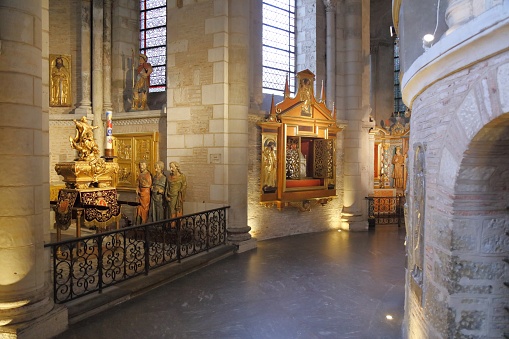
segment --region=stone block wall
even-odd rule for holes
[[[408,260],[406,315],[405,325],[409,338],[499,338],[509,331],[509,314],[503,307],[509,307],[509,292],[504,283],[509,281],[509,265],[503,261],[509,255],[509,220],[507,213],[509,178],[509,148],[507,142],[509,131],[509,53],[503,52],[477,62],[433,83],[416,96],[412,108],[409,162],[409,197]],[[414,158],[417,145],[423,145],[425,161],[425,186],[420,198],[416,188],[418,170]],[[423,281],[419,284],[412,274],[415,265],[423,270]],[[416,221],[420,217],[424,218],[423,233]],[[419,198],[424,200],[425,208],[420,212]],[[421,255],[411,247],[421,247]],[[419,234],[424,234],[424,239],[419,239]]]

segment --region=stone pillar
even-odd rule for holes
[[[91,37],[91,0],[81,0],[81,42],[79,45],[81,49],[81,68],[80,72],[82,84],[81,85],[81,99],[80,106],[75,111],[76,114],[83,115],[91,114]]]
[[[104,13],[103,0],[93,0],[93,16],[92,16],[94,31],[93,29],[92,44],[93,49],[92,62],[92,79],[93,87],[92,106],[94,115],[93,120],[93,125],[100,127],[94,130],[94,137],[102,156],[104,152],[104,128],[102,120],[104,91],[103,90],[103,39],[103,26],[104,22],[103,17]]]
[[[49,277],[49,252],[44,249],[44,230],[48,229],[49,209],[48,122],[48,96],[45,97],[46,114],[42,112],[43,74],[42,65],[48,68],[47,61],[42,60],[42,18],[48,18],[48,0],[3,1],[0,10],[1,51],[0,56],[0,148],[0,230],[0,338],[47,338],[57,335],[67,327],[67,312],[64,306],[55,306],[53,302],[51,284]],[[49,25],[45,20],[46,31]],[[46,90],[48,81],[46,77]]]
[[[345,24],[343,39],[345,59],[341,67],[344,73],[343,87],[347,88],[343,98],[343,108],[348,125],[344,132],[344,205],[342,213],[342,228],[348,230],[368,230],[367,213],[367,204],[365,198],[373,189],[369,177],[373,175],[369,170],[374,159],[367,155],[373,154],[370,151],[369,128],[375,125],[369,121],[369,0],[346,0],[344,4],[345,8],[344,18]]]
[[[329,109],[332,109],[333,103],[335,102],[336,78],[336,30],[335,26],[336,6],[336,0],[323,0],[326,10],[326,63],[326,104]]]
[[[225,164],[228,197],[227,201],[231,208],[229,209],[228,238],[230,242],[239,246],[238,251],[242,252],[256,247],[256,240],[252,239],[249,232],[251,228],[247,225],[248,167],[248,125],[249,93],[247,85],[249,77],[249,48],[250,44],[249,15],[250,7],[239,1],[230,0],[224,14],[228,14],[228,25],[229,29],[228,48],[229,62],[226,66],[229,68],[227,81],[228,95],[227,115],[225,115],[225,123],[228,127],[226,136],[227,146]]]
[[[112,0],[104,0],[104,17],[103,52],[103,68],[104,100],[103,107],[104,111],[112,111],[112,94],[111,90],[112,76],[112,65],[111,67],[112,58]]]

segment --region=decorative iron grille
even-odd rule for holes
[[[377,224],[397,224],[399,228],[403,222],[404,224],[404,211],[403,207],[405,200],[405,196],[397,196],[395,197],[366,197],[368,204],[368,218],[369,228],[373,227]]]
[[[226,244],[227,207],[223,207],[172,219],[137,226],[133,226],[80,238],[48,244],[44,247],[51,247],[52,253],[54,296],[55,303],[64,303],[95,292],[99,292],[108,287],[142,274],[148,274],[152,269],[193,256],[218,246]]]

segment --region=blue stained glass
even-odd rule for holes
[[[140,52],[146,54],[148,58],[148,62],[152,64],[153,70],[150,78],[151,92],[165,91],[166,77],[166,0],[140,0],[140,22],[141,26],[140,37]]]

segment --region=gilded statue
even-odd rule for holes
[[[166,193],[166,198],[168,202],[169,213],[169,217],[172,218],[178,217],[183,215],[183,203],[184,203],[187,186],[186,176],[181,172],[180,165],[176,162],[170,162],[169,170],[170,172],[168,178],[168,185]]]
[[[138,66],[136,70],[136,75],[133,74],[133,79],[136,79],[133,86],[133,95],[132,110],[149,110],[147,103],[149,89],[150,83],[150,75],[153,70],[151,64],[147,62],[147,56],[144,54],[139,54],[138,61]],[[134,68],[133,71],[134,74]]]
[[[394,166],[393,175],[394,183],[394,187],[399,188],[403,188],[404,174],[404,167],[405,159],[404,155],[401,154],[401,149],[398,145],[398,147],[396,147],[395,153],[392,159],[392,163]]]
[[[78,150],[78,160],[85,160],[90,161],[96,159],[99,155],[99,149],[97,144],[94,139],[93,132],[94,129],[98,128],[98,126],[93,126],[88,123],[86,116],[83,116],[80,120],[73,119],[76,126],[76,130],[75,137],[69,137],[70,142],[72,148]]]
[[[50,106],[54,107],[67,106],[71,106],[70,75],[69,69],[65,66],[64,59],[61,55],[55,58],[50,71],[51,84],[50,85]]]
[[[277,161],[275,145],[275,141],[269,141],[265,147],[263,153],[263,162],[264,166],[263,170],[264,176],[264,180],[263,187],[266,189],[270,187],[276,187],[277,165]]]

